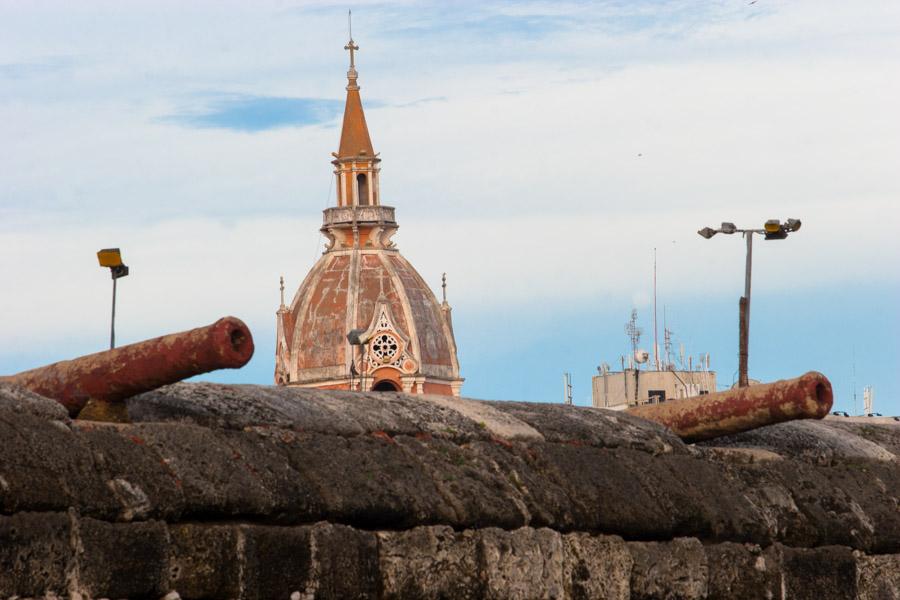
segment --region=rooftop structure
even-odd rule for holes
[[[616,372],[601,369],[597,376],[592,377],[592,407],[623,410],[629,407],[664,402],[668,400],[704,395],[716,391],[716,373],[709,370],[642,370],[632,367]]]
[[[592,378],[592,407],[621,410],[638,405],[660,403],[668,400],[703,395],[717,391],[716,373],[710,370],[710,359],[708,353],[698,361],[696,370],[692,357],[685,359],[683,345],[681,351],[680,368],[677,368],[672,358],[672,332],[667,325],[664,329],[664,352],[660,353],[654,341],[654,360],[650,362],[650,353],[638,348],[643,331],[637,324],[637,310],[632,310],[631,317],[625,328],[631,347],[631,355],[628,359],[621,357],[621,371],[612,371],[605,362],[598,369],[598,375]]]

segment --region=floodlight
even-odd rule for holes
[[[354,329],[348,332],[347,337],[348,342],[352,345],[363,345],[367,343],[370,338],[365,335],[366,330],[361,328],[359,329]]]
[[[782,226],[779,220],[775,219],[771,219],[766,221],[764,225],[764,229],[766,233],[777,233],[782,230]]]
[[[798,219],[790,218],[786,220],[785,227],[786,231],[795,232],[799,230],[801,226],[801,221]]]
[[[110,269],[111,277],[113,281],[111,321],[110,334],[110,349],[115,348],[115,318],[116,296],[116,287],[117,279],[129,275],[129,268],[123,262],[121,256],[120,248],[108,248],[97,251],[97,256],[99,265]]]
[[[112,248],[108,249],[103,249],[97,252],[98,261],[101,267],[108,267],[110,268],[122,265],[121,253],[119,248]]]
[[[719,231],[726,234],[731,234],[735,233],[737,229],[734,223],[727,222],[723,222]]]
[[[704,228],[696,232],[703,237],[709,239],[715,235],[718,232],[708,227],[704,227]]]

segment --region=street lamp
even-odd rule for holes
[[[352,360],[350,366],[350,389],[353,390],[354,376],[359,374],[360,378],[360,392],[365,388],[365,346],[370,338],[365,329],[360,328],[351,330],[347,333],[347,341],[353,346],[357,346],[361,347],[363,365],[364,373],[358,373],[355,366],[355,361]]]
[[[115,348],[115,318],[116,296],[116,287],[117,279],[129,275],[129,269],[122,261],[119,247],[110,249],[103,249],[97,252],[98,261],[101,267],[109,267],[113,283],[112,302],[111,328],[110,337],[110,349]]]
[[[774,240],[785,239],[789,233],[798,231],[801,226],[801,220],[791,218],[782,223],[776,219],[767,220],[762,229],[738,229],[733,223],[723,222],[718,230],[706,226],[697,233],[708,240],[718,233],[731,234],[738,232],[743,234],[747,243],[745,274],[745,288],[744,295],[739,302],[739,387],[745,387],[749,386],[748,371],[749,323],[750,311],[751,281],[752,249],[752,241],[754,233],[764,234],[765,240]]]

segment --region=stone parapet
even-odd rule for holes
[[[382,223],[396,226],[394,207],[377,205],[379,206],[355,206],[331,207],[323,210],[323,228],[354,224],[365,224]]]
[[[83,597],[145,598],[177,592],[182,598],[753,598],[757,597],[894,598],[900,594],[900,467],[895,450],[900,426],[792,422],[702,445],[687,445],[663,427],[630,415],[597,409],[513,402],[481,402],[442,396],[338,392],[280,387],[181,383],[127,401],[130,424],[101,424],[68,419],[53,401],[0,384],[0,596],[40,597],[52,593]]]

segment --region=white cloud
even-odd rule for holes
[[[659,248],[660,293],[685,299],[692,294],[735,296],[742,290],[744,244],[722,235],[706,242],[693,232],[724,220],[751,227],[768,218],[800,217],[805,227],[786,241],[757,243],[754,289],[765,293],[793,286],[842,286],[861,280],[896,284],[900,148],[899,20],[897,3],[760,2],[754,8],[723,3],[602,4],[490,4],[445,28],[441,6],[399,3],[365,6],[355,13],[363,98],[387,104],[367,112],[375,148],[383,153],[382,196],[398,209],[400,248],[435,288],[447,270],[452,304],[486,307],[644,301],[650,286],[653,246]],[[182,128],[160,120],[197,93],[220,92],[340,99],[345,68],[343,8],[329,4],[137,5],[81,5],[0,6],[0,65],[54,64],[0,79],[0,159],[0,272],[9,284],[0,293],[0,330],[13,347],[39,347],[60,337],[105,339],[109,283],[92,256],[101,247],[120,244],[133,272],[121,285],[120,336],[131,340],[202,324],[231,312],[260,330],[274,327],[278,275],[284,273],[291,294],[319,253],[318,223],[332,177],[329,154],[339,143],[336,125],[250,133]],[[481,17],[574,16],[537,32],[507,27],[491,36],[477,26]],[[397,32],[404,16],[420,29]]]

